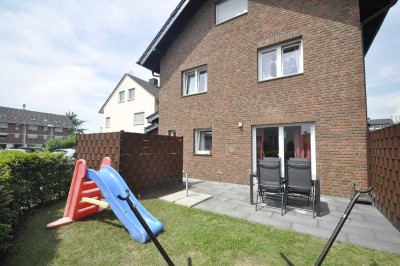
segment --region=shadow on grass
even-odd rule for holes
[[[22,217],[16,228],[14,241],[9,255],[4,260],[4,265],[50,265],[53,260],[57,255],[57,249],[60,242],[59,232],[56,230],[47,230],[45,225],[62,217],[65,205],[65,200],[61,200],[53,205],[31,210]]]

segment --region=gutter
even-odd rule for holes
[[[391,7],[392,7],[396,4],[398,0],[392,0],[392,2],[390,3],[385,7],[369,17],[362,22],[361,25],[363,27],[368,23],[375,19],[377,17],[383,14],[384,12],[388,12]]]
[[[189,2],[188,0],[181,0],[177,7],[173,12],[170,17],[157,35],[137,63],[138,64],[143,66],[144,62],[145,62],[152,52],[157,52],[156,50],[156,46],[157,46],[159,42],[169,29],[171,26],[175,21],[179,15]]]

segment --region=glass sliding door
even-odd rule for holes
[[[311,161],[313,179],[316,179],[315,150],[315,126],[312,124],[298,124],[294,125],[266,126],[257,126],[252,128],[253,148],[252,154],[253,168],[254,173],[257,168],[257,160],[263,159],[266,157],[277,157],[281,158],[281,170],[282,176],[285,176],[285,162],[291,158],[303,159]]]
[[[286,160],[293,158],[299,158],[311,160],[311,146],[310,125],[302,125],[300,126],[284,126],[284,155]]]
[[[278,140],[279,136],[278,129],[277,127],[268,127],[266,128],[258,128],[256,129],[257,139],[257,159],[264,159],[264,157],[279,157],[279,144]]]

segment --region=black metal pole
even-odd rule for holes
[[[356,189],[354,184],[353,183],[352,187],[355,192],[355,193],[352,199],[341,218],[338,224],[330,238],[328,242],[317,261],[315,265],[320,266],[324,260],[335,240],[344,224],[353,208],[357,200],[362,193],[367,193],[371,191],[372,189],[371,187],[366,190],[362,190]]]
[[[168,265],[172,266],[174,265],[170,258],[156,238],[151,230],[139,212],[136,207],[132,202],[129,197],[130,195],[129,190],[126,190],[127,196],[125,198],[120,195],[116,196],[121,200],[126,200],[129,206],[147,233],[150,237],[152,241],[155,245],[167,263]]]

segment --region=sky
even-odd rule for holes
[[[88,133],[100,132],[103,118],[98,112],[125,73],[131,73],[144,80],[152,78],[151,72],[136,64],[142,54],[166,21],[180,0],[84,0],[0,0],[0,106],[20,108],[26,103],[26,109],[34,111],[62,114],[71,111],[77,114],[79,119],[87,121],[84,125]],[[398,49],[400,41],[400,3],[389,12],[380,30],[365,59],[366,69],[368,116],[373,119],[380,118],[389,118],[394,114],[400,115],[400,50]]]

